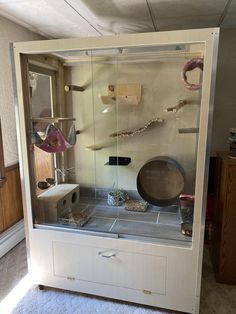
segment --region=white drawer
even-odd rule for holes
[[[69,278],[67,279],[74,279],[94,282],[139,290],[142,290],[147,293],[166,294],[166,270],[167,258],[162,256],[147,255],[136,253],[131,253],[114,249],[91,247],[67,243],[53,241],[53,245],[54,271],[54,275]]]

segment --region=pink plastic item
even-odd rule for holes
[[[180,202],[180,205],[186,207],[190,206],[194,206],[194,204],[195,196],[190,194],[180,194],[179,198]]]

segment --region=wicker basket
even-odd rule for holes
[[[113,206],[122,206],[129,197],[127,192],[123,190],[113,190],[108,193],[108,196],[107,201],[108,205]]]
[[[82,212],[72,213],[74,212],[68,212],[68,211],[64,213],[58,218],[58,221],[60,224],[74,226],[80,227],[82,226],[88,221],[89,217],[86,213]]]
[[[146,201],[140,200],[127,200],[124,205],[126,210],[130,211],[145,212],[147,210],[148,204]]]

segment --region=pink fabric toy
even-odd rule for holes
[[[203,71],[203,58],[195,58],[193,59],[192,59],[185,64],[181,73],[182,79],[186,87],[187,88],[191,90],[197,90],[201,88],[201,84],[192,84],[187,81],[187,77],[186,73],[189,71],[191,71],[196,68],[198,68]]]
[[[50,124],[47,128],[45,138],[42,143],[38,144],[36,144],[36,146],[45,151],[49,153],[54,153],[63,152],[73,146],[69,143],[60,129],[56,127],[52,124]]]

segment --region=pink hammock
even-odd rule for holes
[[[49,153],[54,153],[63,152],[73,146],[65,137],[63,133],[60,129],[56,127],[52,124],[51,124],[47,127],[46,132],[45,139],[41,142],[43,143],[36,144],[36,146],[45,151]]]

